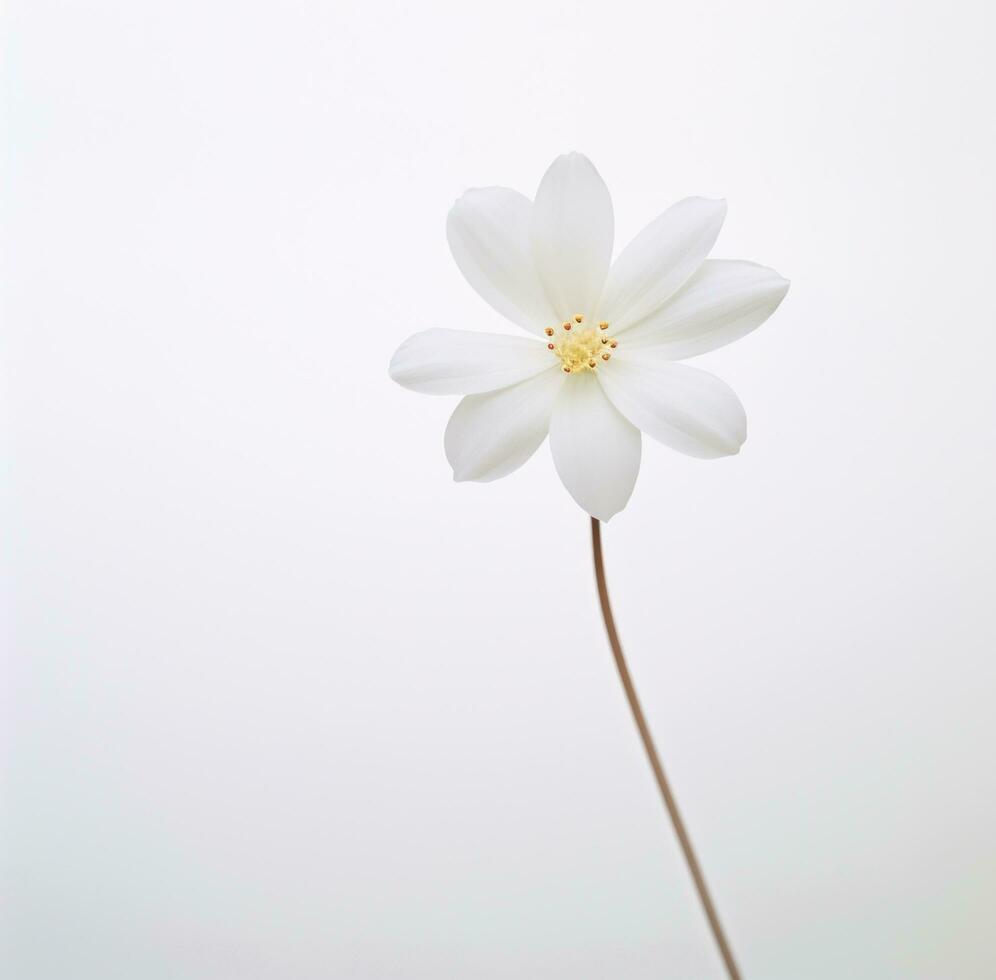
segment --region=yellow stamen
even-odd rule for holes
[[[607,345],[617,346],[614,338],[601,335],[598,329],[591,327],[574,329],[575,323],[584,324],[584,314],[575,314],[573,321],[563,321],[562,326],[565,332],[546,345],[561,361],[563,372],[569,374],[587,371],[595,371],[599,366],[599,355],[602,361],[609,361],[609,354],[602,352]]]

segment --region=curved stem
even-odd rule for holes
[[[601,545],[600,522],[591,517],[591,530],[594,564],[601,610],[609,642],[626,697],[667,811],[730,980],[742,979],[724,932],[686,829],[659,758],[621,648],[608,596]]]

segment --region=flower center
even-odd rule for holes
[[[576,314],[572,320],[566,320],[558,327],[546,327],[545,333],[549,339],[547,348],[559,358],[564,373],[569,374],[584,371],[595,371],[601,362],[608,362],[611,357],[611,350],[617,347],[617,340],[608,334],[609,323],[603,320],[595,327],[584,327],[585,318],[583,314]]]

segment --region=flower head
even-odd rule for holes
[[[535,336],[531,338],[433,328],[404,341],[391,360],[390,374],[401,385],[423,393],[464,395],[447,425],[444,446],[456,480],[491,481],[519,468],[549,435],[555,467],[568,492],[589,515],[606,521],[626,505],[635,483],[641,456],[641,430],[679,452],[705,459],[737,454],[746,437],[746,419],[740,400],[726,384],[706,372],[675,362],[728,344],[757,327],[778,307],[790,284],[773,270],[745,261],[706,260],[726,215],[725,201],[685,198],[656,218],[612,261],[614,222],[610,192],[589,159],[574,152],[556,159],[541,180],[534,203],[515,191],[499,187],[469,190],[456,202],[448,218],[447,235],[454,258],[467,281],[494,309]]]

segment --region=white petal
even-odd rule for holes
[[[617,333],[656,310],[688,280],[706,258],[716,241],[726,213],[726,201],[692,197],[676,203],[643,229],[623,251],[612,265],[598,312],[599,319],[611,321],[613,331]]]
[[[454,472],[454,480],[487,482],[504,476],[521,466],[535,451],[546,437],[555,397],[564,380],[558,367],[507,388],[483,394],[470,395],[462,400],[450,418],[444,437],[445,452]]]
[[[545,174],[538,189],[532,215],[532,246],[536,267],[557,318],[563,320],[580,313],[593,317],[611,260],[614,230],[613,209],[608,189],[592,163],[581,154],[572,153],[557,158]]]
[[[745,261],[707,260],[678,293],[655,313],[625,331],[626,349],[652,345],[664,355],[674,360],[698,355],[733,342],[757,327],[773,313],[787,293],[789,282],[771,269]]]
[[[640,465],[641,439],[639,431],[622,417],[605,396],[594,373],[586,371],[565,380],[555,404],[550,426],[550,440],[555,466],[565,486],[577,503],[593,517],[606,522],[625,506],[633,490]]]
[[[396,382],[415,391],[430,394],[467,394],[490,391],[511,385],[551,367],[555,360],[544,345],[528,338],[434,328],[412,335],[400,346],[391,359],[389,373]]]
[[[734,392],[721,380],[704,371],[657,357],[648,349],[616,356],[599,374],[602,386],[611,401],[628,420],[644,432],[676,450],[697,458],[716,458],[737,453],[746,438],[746,416],[742,405]]]
[[[531,202],[517,191],[498,187],[468,190],[453,206],[447,219],[447,238],[455,261],[470,285],[501,315],[533,332],[541,333],[544,326],[558,319],[551,308],[534,267],[530,240]]]

